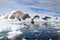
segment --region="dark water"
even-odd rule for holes
[[[33,30],[32,32],[32,28],[30,31],[29,27],[23,29],[23,34],[16,37],[15,40],[22,40],[22,38],[25,38],[27,40],[60,40],[60,33],[56,32],[59,31],[60,31],[60,30],[50,27],[46,26],[48,27],[44,26],[46,27],[40,27],[40,25],[39,24],[35,24],[35,26],[34,24],[35,30],[39,30],[34,32]],[[28,26],[29,26],[29,25],[28,24]]]
[[[27,40],[59,40],[60,36],[59,38],[59,33],[53,30],[41,30],[37,32],[31,32],[27,30],[25,30],[27,31],[23,33],[23,34],[16,37],[15,40],[22,40],[22,38],[25,38]],[[4,37],[4,38],[0,40],[10,40],[8,38]]]
[[[31,32],[27,30],[27,32],[24,32],[23,35],[20,35],[16,37],[16,40],[22,40],[20,39],[24,37],[26,40],[59,40],[59,33],[54,30],[41,30],[37,32]]]

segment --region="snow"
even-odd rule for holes
[[[51,16],[52,18],[47,21],[45,21],[42,19],[44,17],[44,15],[43,16],[39,14],[37,14],[40,15],[40,18],[39,19],[34,19],[35,22],[35,24],[34,24],[33,25],[30,23],[33,16],[36,15],[36,14],[32,14],[30,15],[31,16],[31,18],[27,18],[26,20],[19,21],[15,19],[5,19],[4,16],[0,18],[0,33],[3,32],[9,31],[9,32],[7,32],[7,35],[6,35],[9,39],[13,39],[15,37],[19,35],[22,35],[24,31],[26,31],[27,30],[28,31],[28,30],[33,32],[38,32],[39,29],[44,29],[44,30],[50,28],[60,29],[60,19],[57,20],[55,20],[54,17]],[[48,27],[45,27],[44,25],[41,25],[47,22],[48,23]],[[60,33],[60,31],[56,31]],[[12,13],[16,11],[13,11]],[[23,40],[26,40],[23,38]],[[2,34],[5,35],[5,34]],[[23,31],[23,32],[22,31]],[[0,34],[1,35],[1,34]],[[8,35],[8,36],[7,36]],[[50,39],[51,40],[51,39]]]

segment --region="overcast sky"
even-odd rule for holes
[[[10,12],[14,10],[19,10],[23,12],[30,13],[46,13],[56,16],[60,16],[60,0],[0,0],[0,14],[2,14]]]

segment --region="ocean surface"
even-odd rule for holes
[[[15,20],[1,19],[0,20],[0,40],[60,40],[60,22],[37,22],[33,24],[32,24],[29,22],[19,21]]]

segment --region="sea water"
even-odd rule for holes
[[[57,22],[53,24],[50,22],[38,22],[34,24],[32,24],[28,22],[23,22],[16,20],[12,20],[4,19],[0,19],[0,39],[3,40],[59,40],[60,36],[60,26],[58,22]]]

